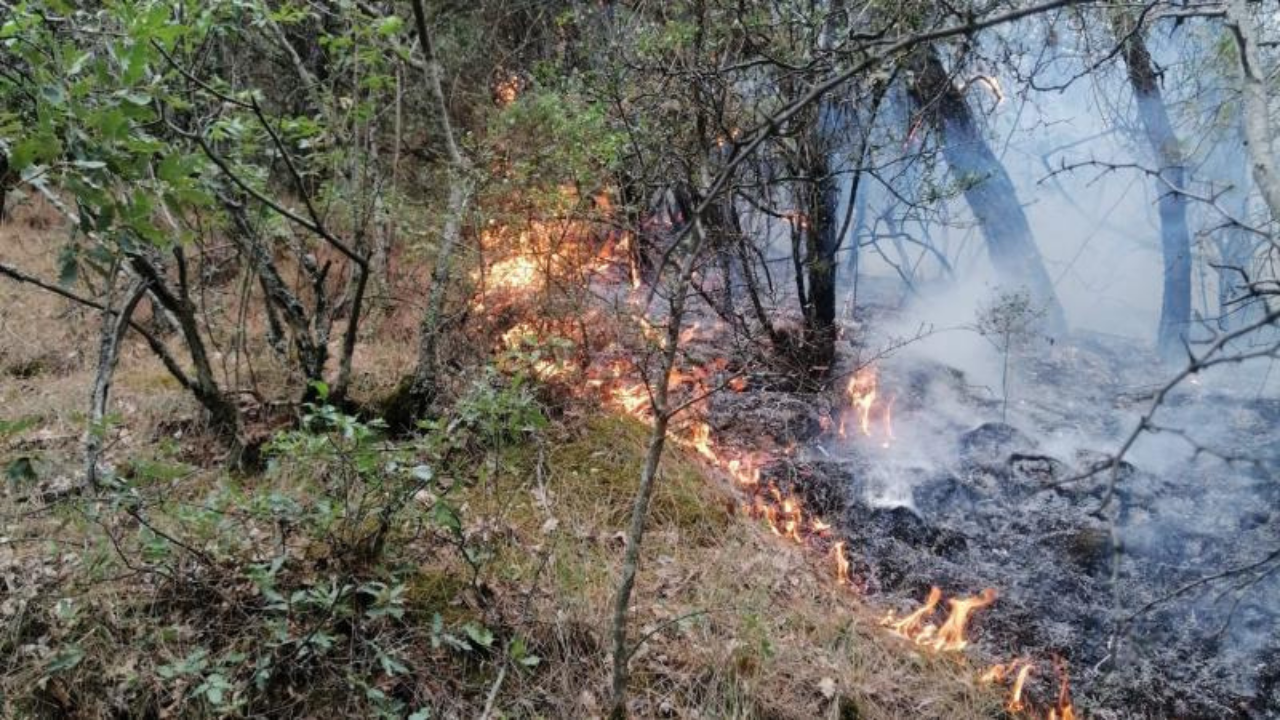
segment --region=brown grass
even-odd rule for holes
[[[757,522],[734,512],[735,502],[678,450],[668,456],[657,491],[632,618],[632,639],[653,633],[633,657],[633,712],[640,717],[875,718],[999,718],[1000,699],[974,683],[976,668],[961,658],[938,658],[922,654],[879,629],[874,612],[832,581],[830,567],[801,548],[779,541]],[[646,429],[629,420],[594,418],[565,438],[554,439],[528,463],[510,462],[492,485],[471,501],[471,511],[509,532],[493,580],[507,597],[530,598],[531,633],[555,661],[504,696],[513,707],[549,693],[560,717],[592,717],[604,713],[607,683],[607,618],[622,550],[620,534],[643,456]]]
[[[923,655],[877,628],[876,613],[833,582],[826,559],[773,537],[760,523],[738,513],[735,499],[692,460],[672,448],[665,462],[655,498],[631,622],[631,638],[648,637],[633,657],[632,710],[637,717],[722,718],[1000,718],[1000,697],[975,685],[976,668],[961,659]],[[494,552],[480,576],[503,626],[526,637],[543,661],[536,669],[511,672],[496,698],[495,707],[509,716],[598,717],[606,712],[608,617],[633,490],[642,460],[647,429],[631,420],[572,414],[535,440],[491,452],[477,472],[482,481],[462,491],[461,508],[469,534],[485,536]],[[39,418],[38,424],[16,438],[0,439],[0,458],[37,452],[46,474],[73,473],[78,466],[99,319],[38,291],[0,280],[0,419]],[[121,418],[107,457],[120,464],[160,453],[162,443],[192,444],[183,421],[198,417],[198,410],[142,345],[129,344],[121,363],[111,407]],[[0,258],[46,278],[56,278],[56,252],[66,233],[38,207],[20,209],[14,222],[0,226]],[[384,334],[372,323],[356,357],[356,396],[368,399],[391,387],[413,361],[413,347],[394,318]],[[461,621],[478,613],[466,603],[462,564],[453,554],[426,552],[410,592],[415,607],[447,609],[448,619]],[[497,673],[494,666],[442,664],[430,672],[457,674],[446,686],[470,688],[467,695],[440,699],[461,716],[477,716]],[[19,573],[72,573],[80,562],[72,552],[50,562],[42,544],[0,546],[0,571]],[[77,522],[46,516],[5,530],[8,537],[56,538],[69,549],[78,542]],[[260,385],[284,392],[295,388],[264,351],[255,359]],[[92,601],[105,608],[130,606],[129,584],[106,584],[95,589]],[[173,490],[194,499],[223,479],[212,469],[184,479]],[[99,651],[112,667],[127,669],[146,648],[115,647],[104,639]],[[4,503],[3,518],[20,517],[25,509]],[[235,293],[227,293],[228,318],[234,318]]]

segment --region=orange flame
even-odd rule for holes
[[[1057,671],[1061,679],[1056,708],[1051,708],[1046,720],[1075,720],[1076,716],[1071,698],[1069,686],[1069,676],[1063,663],[1059,661],[1055,663]]]
[[[922,631],[926,618],[932,614],[942,597],[942,590],[934,585],[930,590],[924,605],[899,621],[892,610],[882,619],[881,624],[896,634],[908,639],[916,639]]]
[[[849,562],[845,554],[845,543],[841,541],[834,544],[832,548],[832,553],[836,567],[836,574],[838,585],[849,585]]]
[[[1023,697],[1024,686],[1028,677],[1035,667],[1030,663],[1025,663],[1019,668],[1010,698],[1006,706],[1008,710],[1015,713],[1023,711],[1026,707]]]
[[[993,603],[997,596],[996,590],[988,588],[982,591],[978,596],[948,600],[949,614],[944,624],[940,628],[928,622],[942,598],[942,591],[934,585],[930,590],[924,605],[906,617],[898,619],[892,610],[880,622],[897,635],[938,652],[959,652],[969,645],[964,633],[972,613]]]
[[[892,412],[896,396],[890,396],[887,403],[883,402],[883,395],[879,389],[877,372],[873,366],[865,366],[856,371],[849,380],[845,388],[845,394],[849,404],[848,409],[840,414],[837,431],[839,437],[846,439],[851,416],[863,436],[882,435],[882,446],[889,447],[894,437]]]
[[[704,422],[698,422],[693,425],[689,436],[685,442],[706,459],[714,463],[718,462],[719,458],[712,446],[710,426]]]
[[[876,373],[872,367],[865,367],[856,372],[847,385],[846,392],[853,408],[859,415],[859,425],[863,435],[870,436],[870,415],[878,394]]]
[[[986,588],[977,596],[966,598],[949,600],[950,613],[944,625],[938,630],[936,639],[933,644],[933,648],[938,651],[961,651],[969,645],[964,633],[972,612],[990,605],[997,599],[997,592],[992,588]]]

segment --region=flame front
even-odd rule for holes
[[[924,628],[931,627],[924,622],[934,611],[943,596],[940,587],[933,586],[930,590],[924,605],[899,621],[892,610],[882,619],[881,624],[897,634],[907,639],[915,640],[924,632]]]
[[[874,367],[866,366],[857,370],[849,380],[845,388],[845,394],[849,406],[840,416],[837,430],[839,437],[846,439],[851,418],[863,437],[880,436],[884,447],[888,447],[894,438],[892,410],[896,397],[892,396],[885,402],[879,388],[878,374]]]
[[[845,543],[841,541],[833,544],[832,553],[835,561],[837,582],[841,585],[849,585],[849,563],[845,553]]]
[[[934,585],[930,590],[924,605],[900,620],[891,610],[882,620],[881,624],[900,636],[937,652],[958,652],[964,650],[969,644],[965,633],[970,619],[974,611],[988,606],[994,602],[997,596],[996,590],[990,588],[983,590],[979,595],[966,598],[953,598],[948,601],[949,611],[948,617],[940,628],[929,621],[942,598],[941,589]]]
[[[966,648],[968,644],[965,634],[967,624],[973,612],[990,605],[998,598],[995,589],[986,588],[976,597],[949,600],[950,613],[944,625],[938,630],[936,639],[933,644],[934,650],[957,652]]]
[[[1010,698],[1006,706],[1008,710],[1015,713],[1023,711],[1026,707],[1025,703],[1023,699],[1023,694],[1026,681],[1034,667],[1031,663],[1026,663],[1021,666],[1018,671],[1014,683]]]
[[[827,540],[833,525],[806,509],[799,496],[764,475],[771,462],[794,453],[795,446],[746,451],[716,444],[706,413],[706,401],[716,387],[744,393],[750,385],[745,377],[731,369],[729,360],[722,358],[699,365],[677,365],[668,379],[668,390],[685,403],[693,417],[671,426],[670,441],[697,454],[747,496],[743,513],[762,520],[773,534],[810,549],[825,548],[838,586],[854,587],[847,542]],[[585,226],[569,220],[543,223],[532,222],[520,233],[493,226],[482,232],[481,243],[489,260],[484,274],[475,276],[499,303],[513,304],[559,286],[555,278],[582,271],[602,273],[622,261],[633,286],[638,280],[628,234],[613,236],[603,244],[590,242]],[[577,364],[554,354],[531,353],[531,369],[539,378],[563,383],[582,382],[580,387],[593,389],[607,406],[646,423],[653,423],[653,398],[644,375],[614,343],[593,361]],[[881,621],[888,630],[931,652],[960,652],[968,647],[967,627],[974,613],[996,601],[996,591],[988,588],[975,596],[948,599],[946,619],[939,625],[936,619],[944,594],[935,585],[919,608],[899,619],[892,610]],[[895,438],[893,418],[896,396],[882,392],[876,368],[867,365],[853,374],[843,390],[847,406],[837,415],[840,438],[851,431],[888,448]],[[538,349],[549,335],[586,341],[589,336],[580,317],[565,323],[544,317],[515,323],[501,334],[501,345],[509,350]],[[985,683],[1013,683],[1005,706],[1012,712],[1026,714],[1033,705],[1026,692],[1035,664],[1023,659],[992,667],[979,678]],[[1056,704],[1043,715],[1048,720],[1076,720],[1064,671]],[[667,330],[652,325],[642,315],[634,317],[639,334],[660,348],[667,342]],[[702,342],[716,333],[695,323],[680,331],[679,343]],[[609,209],[608,196],[595,199],[595,207]],[[476,299],[476,308],[485,309],[484,296]],[[828,417],[824,430],[835,424]],[[608,277],[621,281],[620,272]]]

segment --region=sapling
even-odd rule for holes
[[[1046,310],[1035,303],[1030,292],[1025,287],[1012,290],[999,290],[989,302],[978,309],[975,329],[1002,354],[1001,388],[1002,392],[1002,422],[1007,422],[1007,413],[1009,401],[1010,361],[1013,352],[1026,344],[1037,335],[1036,330],[1046,314]]]

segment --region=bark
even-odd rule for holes
[[[640,554],[648,512],[672,414],[668,403],[670,379],[677,359],[686,299],[700,250],[706,237],[699,215],[692,217],[694,225],[694,242],[684,258],[674,285],[660,370],[653,393],[652,406],[654,421],[637,492],[633,500],[631,519],[627,534],[621,576],[613,608],[611,633],[612,641],[612,685],[611,718],[618,720],[626,717],[626,697],[629,660],[634,650],[627,645],[627,615],[638,569]]]
[[[808,181],[805,221],[805,270],[807,277],[807,292],[803,309],[806,329],[805,343],[810,353],[809,363],[816,372],[829,368],[834,360],[836,332],[835,323],[837,302],[836,297],[838,264],[836,258],[841,239],[838,224],[839,192],[838,179],[831,171],[831,158],[834,153],[833,135],[839,122],[837,110],[828,102],[819,103],[818,118],[807,154],[805,173]]]
[[[412,376],[402,383],[387,405],[387,421],[394,429],[405,430],[429,410],[439,391],[439,342],[444,320],[444,307],[454,252],[460,241],[464,217],[472,196],[472,188],[469,178],[470,164],[462,154],[456,142],[441,78],[442,73],[427,26],[426,13],[422,0],[412,0],[415,26],[426,60],[423,68],[427,86],[439,118],[440,128],[448,159],[449,193],[444,224],[432,274],[427,306],[420,325],[417,363]]]
[[[93,300],[80,296],[57,285],[43,281],[14,267],[0,263],[0,275],[20,283],[29,284],[75,303],[106,312],[107,306]],[[135,321],[129,320],[129,327],[143,337],[154,354],[159,358],[171,375],[184,389],[192,390],[192,382],[164,343],[152,332]]]
[[[231,465],[240,465],[243,448],[239,409],[222,392],[216,380],[203,337],[200,332],[196,310],[187,290],[185,266],[180,248],[175,248],[174,252],[179,270],[179,279],[177,291],[170,287],[166,279],[154,264],[144,256],[136,253],[128,256],[130,264],[139,277],[149,284],[148,291],[156,301],[173,315],[177,322],[193,366],[194,378],[188,387],[209,414],[211,429],[229,446]]]
[[[1025,286],[1046,312],[1047,329],[1053,333],[1065,332],[1066,326],[1065,315],[1055,293],[1052,281],[1044,265],[1011,178],[985,139],[961,91],[955,86],[934,49],[928,48],[918,54],[916,79],[909,89],[913,100],[942,138],[942,153],[953,174],[964,186],[964,195],[982,231],[991,261],[1002,282],[1017,286]]]
[[[1251,172],[1273,220],[1280,221],[1280,174],[1277,170],[1271,144],[1272,133],[1266,83],[1267,79],[1258,51],[1257,28],[1245,0],[1227,0],[1227,23],[1232,32],[1238,49],[1241,68],[1241,96],[1243,108],[1243,127],[1246,145],[1249,152]]]
[[[1136,19],[1128,12],[1117,12],[1113,17],[1114,32],[1121,43],[1121,51],[1146,137],[1159,164],[1157,185],[1163,261],[1163,294],[1157,341],[1157,346],[1162,358],[1178,360],[1182,355],[1191,321],[1192,271],[1190,234],[1187,221],[1187,197],[1171,188],[1183,188],[1186,177],[1185,160],[1164,103],[1158,74]]]
[[[130,327],[131,319],[139,303],[146,296],[147,286],[146,281],[136,283],[131,287],[119,310],[110,309],[110,299],[103,310],[102,329],[97,370],[90,403],[89,422],[85,437],[85,487],[95,488],[99,482],[99,462],[102,450],[105,429],[104,424],[111,386],[119,357],[119,348],[125,334]]]
[[[9,170],[9,165],[8,156],[0,151],[0,223],[3,223],[9,219],[6,208],[7,196],[10,185],[13,179]]]
[[[231,219],[235,229],[232,237],[249,261],[258,277],[267,299],[269,324],[273,335],[277,332],[275,326],[281,316],[289,328],[303,373],[308,381],[322,380],[324,367],[327,360],[327,347],[312,337],[311,324],[311,314],[281,276],[272,256],[246,215],[243,204],[224,196],[221,201]],[[318,293],[323,292],[323,287],[316,287]]]

